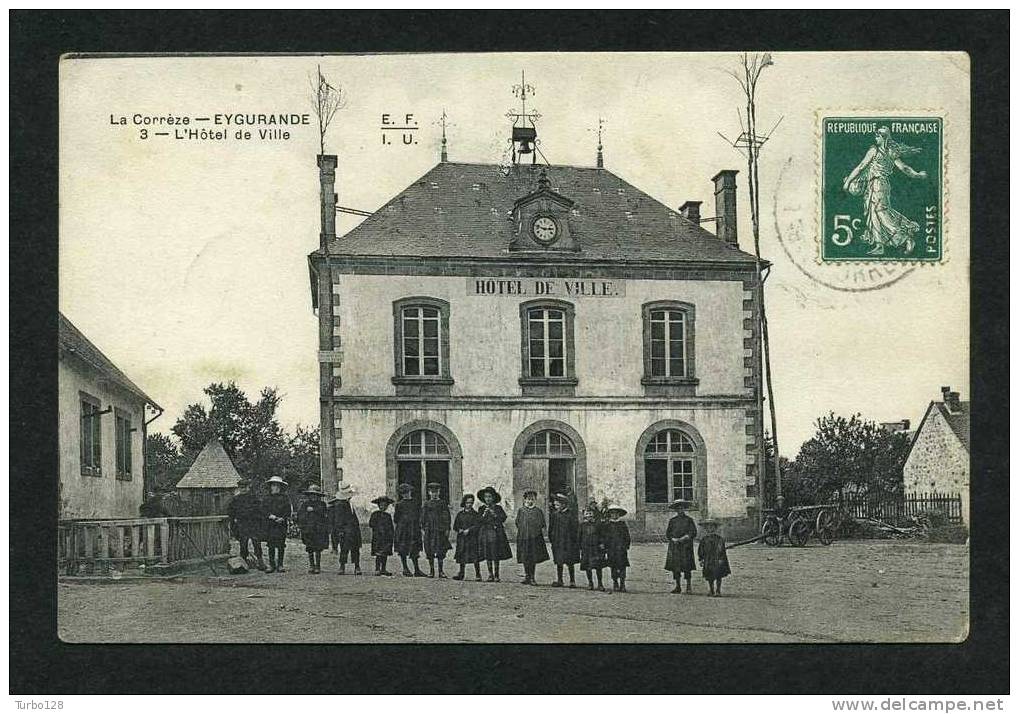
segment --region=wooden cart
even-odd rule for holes
[[[784,536],[790,544],[799,547],[805,546],[811,536],[816,536],[821,544],[829,546],[835,539],[838,518],[836,505],[800,506],[782,510],[769,510],[762,525],[761,538],[769,545],[776,546],[781,544]]]

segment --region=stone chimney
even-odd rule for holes
[[[943,397],[943,401],[949,413],[956,413],[960,411],[960,394],[956,391],[951,391],[950,386],[942,386],[941,390]]]
[[[738,247],[737,226],[736,178],[737,170],[722,170],[712,178],[715,185],[716,217],[716,236],[734,247]]]
[[[320,238],[323,248],[336,237],[336,212],[337,196],[335,192],[335,173],[337,165],[337,155],[319,155],[317,159],[320,172],[321,230]]]
[[[701,201],[685,201],[679,208],[679,213],[684,217],[696,225],[700,223],[700,207],[702,203]]]

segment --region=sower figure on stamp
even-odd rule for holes
[[[394,514],[395,532],[395,548],[400,557],[404,576],[427,577],[421,570],[419,564],[419,555],[422,548],[421,525],[421,514],[420,505],[413,498],[413,486],[405,482],[398,487],[400,500],[396,505]],[[407,563],[408,556],[411,560],[415,568],[412,574]]]
[[[677,594],[682,593],[681,576],[686,580],[686,593],[690,592],[690,585],[691,573],[695,566],[694,562],[693,541],[697,534],[696,524],[685,512],[692,503],[681,499],[676,499],[670,504],[669,508],[678,512],[669,522],[666,531],[666,537],[668,541],[668,548],[665,569],[672,572],[675,580],[675,587],[671,592]]]
[[[513,558],[504,524],[508,516],[500,504],[501,496],[494,487],[489,486],[479,491],[477,495],[482,504],[479,511],[481,522],[481,527],[479,535],[481,554],[486,561],[488,573],[488,582],[500,582],[500,561]]]
[[[360,550],[362,546],[362,539],[359,520],[351,505],[350,500],[354,494],[354,490],[348,483],[342,483],[339,487],[330,510],[330,519],[331,531],[338,540],[339,548],[339,573],[344,574],[348,555],[354,567],[354,575],[361,575],[360,558]]]
[[[629,565],[628,556],[628,550],[631,544],[631,539],[628,526],[621,518],[628,512],[620,506],[614,504],[605,509],[610,520],[603,525],[607,560],[613,581],[613,591],[626,592],[626,570]]]
[[[475,498],[473,494],[465,494],[461,501],[461,509],[454,520],[453,527],[456,534],[456,543],[454,558],[459,565],[459,573],[452,578],[456,580],[464,580],[467,564],[473,564],[476,580],[481,582],[480,562],[481,558],[480,531],[482,522],[481,515],[474,508]]]
[[[446,578],[443,564],[446,553],[452,548],[448,537],[451,526],[451,519],[448,505],[441,497],[441,486],[437,483],[429,483],[427,487],[428,499],[422,507],[421,522],[423,538],[423,548],[429,564],[429,577],[436,577],[436,560],[438,567],[438,578],[442,579]]]
[[[568,495],[560,493],[553,496],[552,503],[552,510],[550,514],[549,533],[549,541],[551,545],[553,557],[556,566],[557,578],[552,587],[563,587],[563,573],[564,565],[568,568],[570,588],[575,588],[575,565],[580,561],[579,542],[579,525],[571,503],[571,499]]]
[[[516,514],[517,540],[517,562],[524,564],[525,576],[521,584],[530,585],[537,585],[535,574],[537,564],[549,560],[549,556],[544,537],[546,522],[544,514],[537,504],[537,492],[533,490],[526,490],[523,494],[523,504]]]
[[[394,501],[387,496],[381,496],[371,500],[379,509],[372,513],[369,520],[369,527],[372,533],[371,546],[372,554],[375,558],[375,576],[389,576],[393,575],[386,568],[387,558],[392,555],[395,535],[395,530],[392,517],[388,512],[388,508]]]
[[[604,591],[602,571],[605,565],[605,547],[603,529],[603,525],[595,520],[595,511],[590,508],[585,508],[579,534],[580,556],[580,568],[585,571],[588,582],[588,590],[594,589],[592,570],[597,576],[598,591]]]
[[[327,509],[321,488],[317,484],[312,484],[303,492],[306,498],[301,504],[298,511],[298,523],[309,560],[309,574],[317,574],[321,572],[321,552],[329,546],[329,530]]]
[[[270,493],[265,501],[267,517],[266,535],[269,563],[269,572],[285,572],[284,563],[285,547],[288,525],[292,515],[292,508],[289,496],[282,492],[287,485],[287,481],[274,474],[267,482]]]
[[[261,500],[250,489],[252,483],[248,480],[243,480],[238,485],[238,492],[228,506],[228,515],[230,519],[231,529],[240,544],[240,557],[247,562],[249,555],[249,540],[252,544],[254,556],[257,560],[257,568],[263,572],[267,569],[263,559],[261,543],[265,536],[266,516]]]
[[[698,555],[704,578],[709,582],[710,596],[721,596],[722,578],[731,574],[724,540],[718,533],[719,522],[712,520],[705,520],[701,525],[707,533],[699,543]]]

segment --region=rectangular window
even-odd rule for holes
[[[565,337],[566,333],[566,316],[563,310],[548,308],[536,308],[528,311],[528,364],[530,377],[565,377],[567,353]]]
[[[683,312],[678,310],[652,310],[649,315],[650,329],[650,365],[652,377],[686,377],[686,353],[685,316]]]
[[[441,315],[439,309],[428,307],[407,307],[402,310],[402,356],[405,376],[439,376],[441,358]]]
[[[119,409],[115,411],[116,473],[117,478],[123,480],[131,480],[132,472],[132,458],[131,419],[129,414],[122,412]]]
[[[83,475],[101,475],[101,427],[100,402],[91,396],[81,393],[80,398],[80,454],[81,470]]]
[[[686,459],[674,459],[670,461],[672,470],[672,487],[674,499],[681,499],[694,502],[694,478],[693,461]]]

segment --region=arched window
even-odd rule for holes
[[[696,383],[694,341],[695,313],[693,304],[676,301],[658,301],[643,304],[644,374],[642,381],[648,392],[672,394],[679,393],[692,393]]]
[[[573,446],[569,439],[558,431],[546,430],[537,433],[527,442],[523,454],[524,458],[573,458],[575,454]]]
[[[698,450],[693,440],[685,433],[677,429],[665,429],[658,432],[644,449],[645,502],[649,504],[658,504],[669,503],[676,499],[683,499],[697,504],[704,495],[699,493],[696,481]]]
[[[416,500],[423,500],[426,496],[427,484],[438,483],[440,487],[441,497],[448,502],[450,497],[450,471],[451,451],[449,445],[441,435],[433,431],[421,429],[407,434],[399,444],[396,451],[397,469],[397,484],[409,483],[413,488]]]
[[[443,393],[447,394],[453,381],[450,375],[449,358],[449,302],[429,297],[411,297],[398,300],[393,303],[394,321],[394,374],[393,383],[397,385],[397,394]]]

